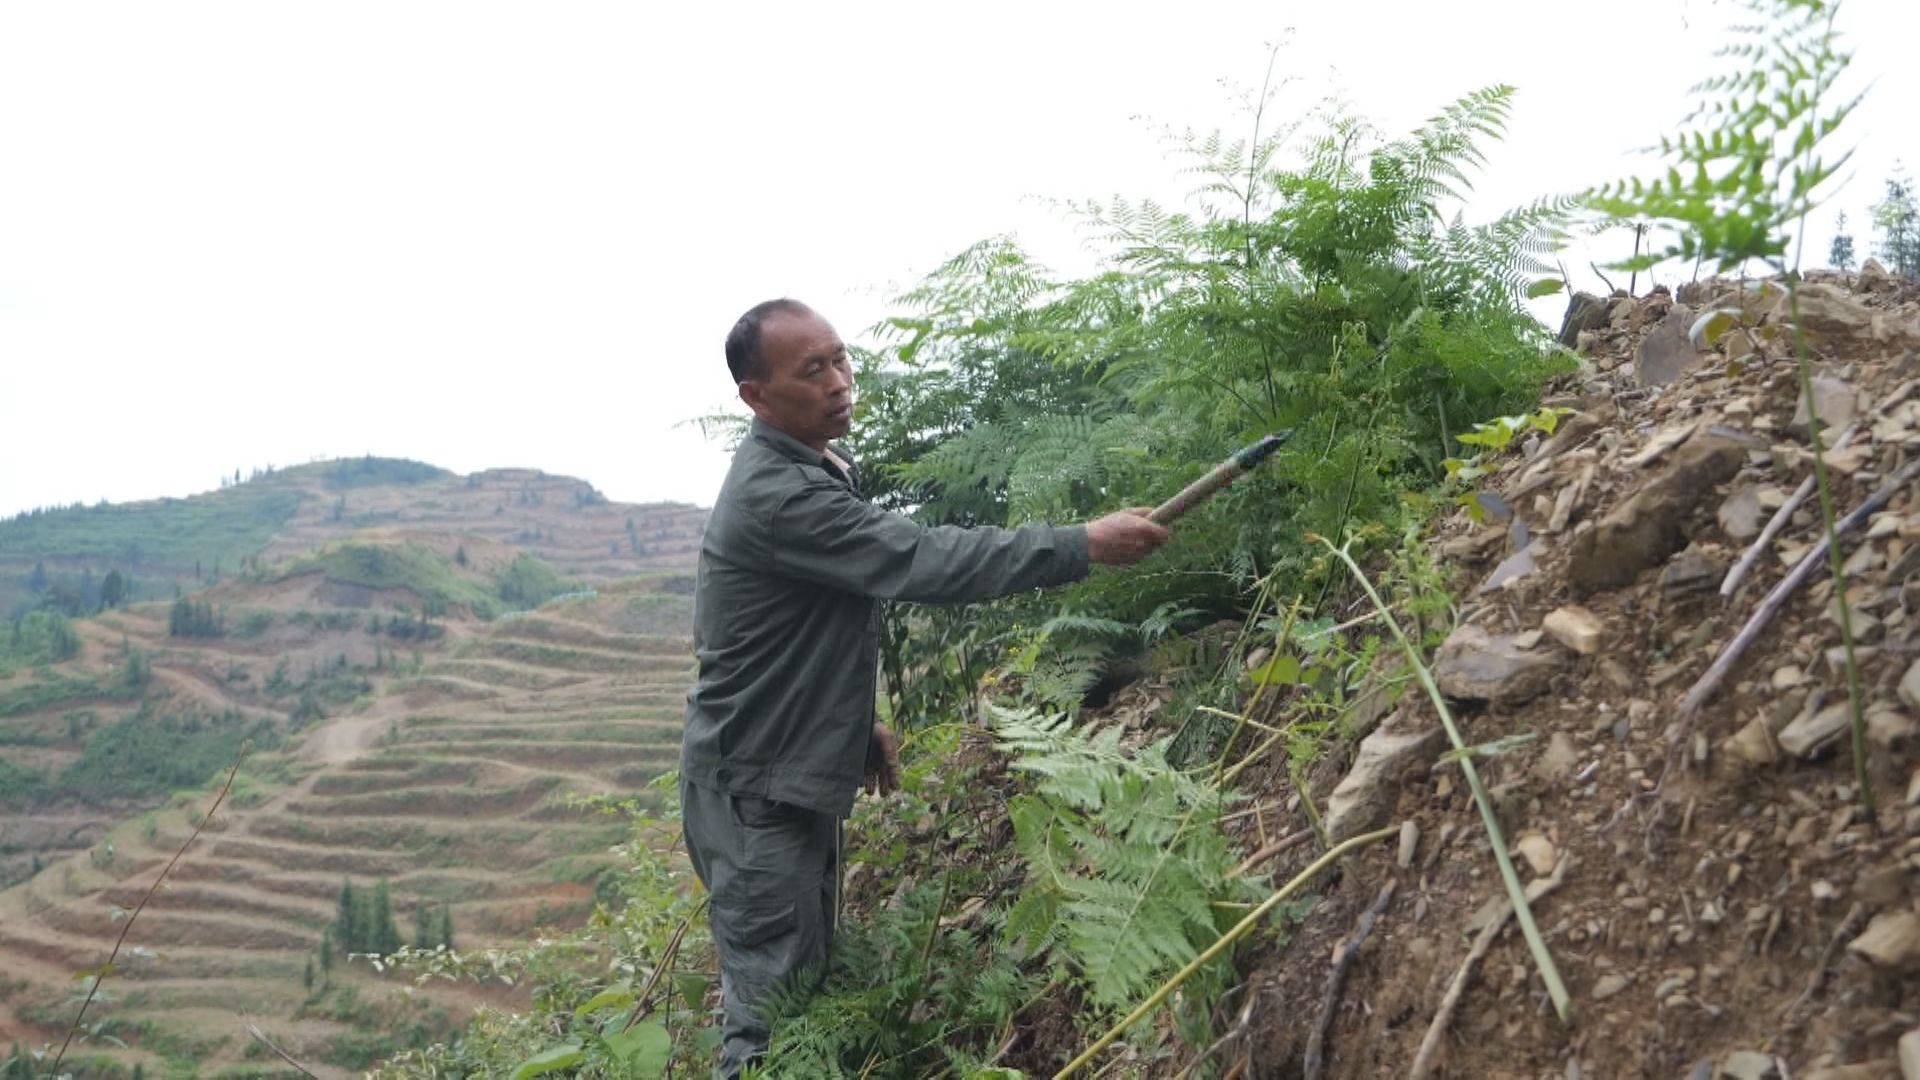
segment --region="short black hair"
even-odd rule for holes
[[[759,303],[740,316],[726,337],[725,354],[728,368],[736,384],[761,376],[763,372],[763,358],[759,349],[763,324],[769,316],[780,313],[795,314],[812,314],[812,308],[792,298],[778,298]]]

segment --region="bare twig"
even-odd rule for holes
[[[1255,927],[1277,906],[1304,886],[1321,872],[1358,847],[1383,840],[1398,833],[1396,826],[1354,837],[1333,848],[1271,895],[1178,972],[1139,1005],[1097,1039],[1055,1075],[1053,1080],[1064,1080],[1087,1066],[1101,1052],[1134,1024],[1157,1009],[1174,992],[1203,968],[1226,952]]]
[[[1244,1038],[1250,1026],[1253,1010],[1258,1001],[1258,994],[1248,991],[1235,1023],[1183,1068],[1176,1080],[1186,1080],[1196,1074],[1203,1065],[1224,1048],[1237,1040]]]
[[[1238,866],[1231,876],[1236,877],[1244,876],[1268,860],[1297,846],[1314,835],[1312,828],[1299,830],[1269,844],[1250,855]]]
[[[705,910],[709,898],[703,898],[697,907],[685,917],[670,938],[658,962],[637,997],[634,1008],[621,1028],[622,1033],[629,1030],[634,1024],[651,1012],[649,1003],[654,990],[674,963],[680,946],[693,921]]]
[[[1787,1020],[1815,995],[1824,982],[1834,960],[1844,943],[1853,938],[1865,920],[1866,910],[1862,903],[1855,902],[1835,931],[1810,975],[1806,986],[1800,994],[1780,1012],[1781,1020]]]
[[[199,823],[162,870],[125,921],[107,960],[93,972],[87,996],[83,1001],[49,1070],[49,1074],[57,1074],[65,1053],[79,1030],[85,1014],[95,997],[99,986],[113,970],[114,961],[134,923],[152,897],[193,842],[202,832],[229,793],[238,769],[253,745],[249,740],[243,743],[218,794]]]
[[[1759,535],[1728,573],[1719,590],[1721,597],[1731,597],[1748,576],[1762,554],[1771,546],[1772,542],[1793,515],[1815,490],[1816,477],[1811,473],[1776,512],[1764,527]],[[1834,443],[1833,450],[1837,451],[1845,448],[1857,432],[1857,426],[1848,426]]]
[[[1346,976],[1363,943],[1370,934],[1378,918],[1391,900],[1398,881],[1390,879],[1359,919],[1353,932],[1336,950],[1319,1017],[1305,1049],[1303,1068],[1305,1080],[1319,1080],[1324,1066],[1325,1041],[1332,1024]]]
[[[1409,1080],[1425,1080],[1435,1066],[1440,1045],[1475,968],[1515,910],[1511,902],[1504,902],[1496,916],[1483,928],[1451,982],[1434,1017],[1420,1044],[1408,1076]],[[1562,884],[1569,862],[1564,856],[1550,877],[1537,880],[1528,891],[1530,899],[1539,900]]]
[[[1744,626],[1682,699],[1680,712],[1683,717],[1692,717],[1717,690],[1734,665],[1770,623],[1790,596],[1827,557],[1829,540],[1824,536],[1759,604]],[[1849,514],[1835,523],[1833,533],[1836,537],[1859,527],[1869,515],[1883,506],[1903,487],[1920,473],[1920,457],[1916,457]],[[1844,581],[1835,581],[1836,590],[1844,588]]]
[[[247,1020],[245,1028],[250,1037],[274,1053],[294,1069],[307,1077],[319,1080],[319,1076],[293,1057],[286,1051],[275,1043],[253,1022]]]

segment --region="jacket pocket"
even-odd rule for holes
[[[801,820],[811,811],[795,805],[759,797],[743,795],[729,795],[729,804],[736,825],[743,828],[759,829],[780,828]]]
[[[796,901],[791,898],[766,898],[753,900],[741,905],[715,910],[715,929],[731,947],[743,950],[751,949],[792,931],[797,926]]]

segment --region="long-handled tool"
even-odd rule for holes
[[[1290,429],[1266,437],[1242,449],[1150,512],[1149,519],[1160,525],[1167,525],[1210,498],[1240,476],[1258,467],[1282,446],[1293,435]]]

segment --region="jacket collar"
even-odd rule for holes
[[[824,468],[834,475],[840,474],[842,470],[832,460],[791,436],[755,417],[751,422],[749,437],[757,440],[790,459]],[[852,475],[849,479],[857,487],[858,468],[851,454],[840,444],[828,444],[832,453],[846,464]]]

